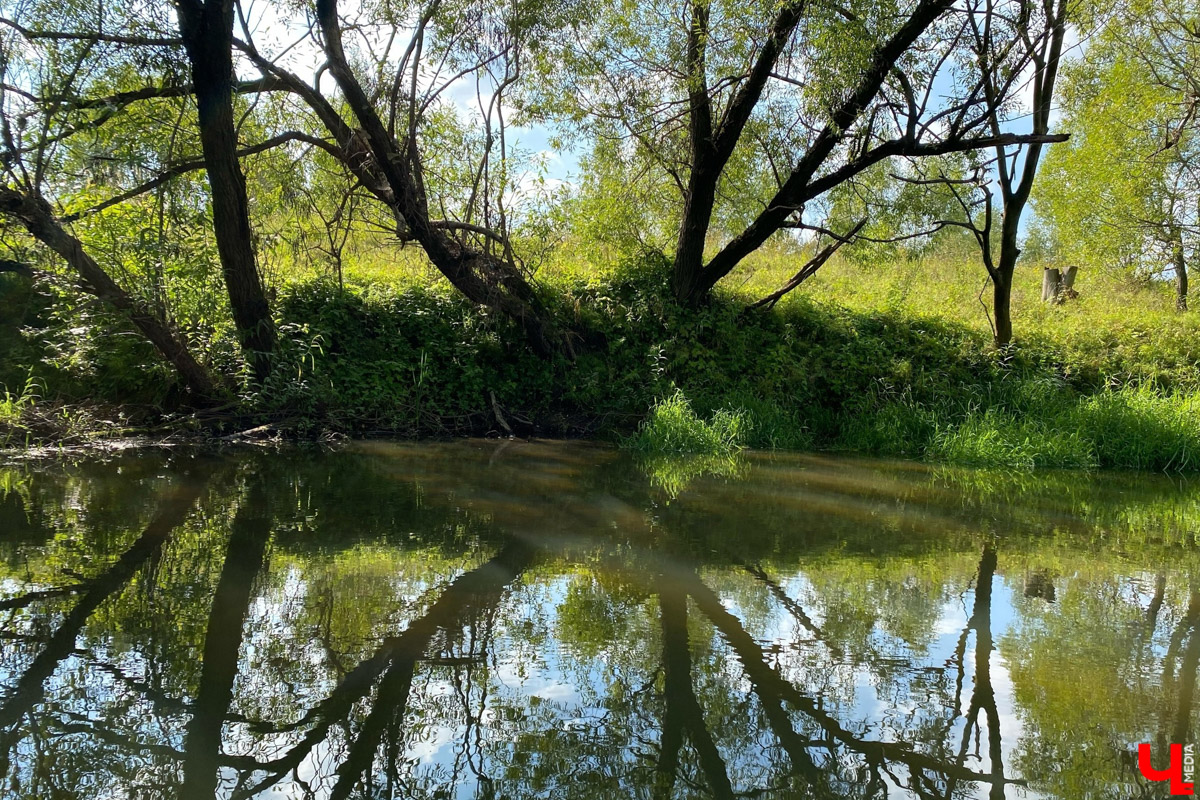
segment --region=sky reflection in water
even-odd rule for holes
[[[5,797],[294,798],[756,797],[1074,798],[1167,795],[1136,773],[1136,746],[1194,739],[1200,614],[1197,546],[1200,488],[1162,476],[1003,474],[829,457],[748,455],[737,463],[639,462],[611,449],[588,444],[457,442],[437,444],[363,443],[335,452],[134,453],[75,463],[16,463],[0,467],[0,743]]]

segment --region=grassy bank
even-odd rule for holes
[[[1175,314],[1159,286],[1134,287],[1098,276],[1083,276],[1079,300],[1058,308],[1036,302],[1035,270],[1026,269],[1015,299],[1019,347],[996,353],[977,299],[983,275],[954,259],[875,270],[848,262],[836,262],[770,312],[744,312],[745,302],[796,265],[790,254],[766,252],[747,282],[698,311],[682,309],[665,293],[667,263],[648,258],[601,273],[564,270],[543,275],[548,300],[564,321],[600,332],[606,343],[569,359],[542,360],[530,354],[508,322],[483,314],[435,282],[350,275],[344,289],[318,277],[281,287],[277,307],[286,341],[272,383],[241,397],[236,425],[270,422],[305,434],[329,429],[354,435],[447,435],[504,433],[622,438],[645,450],[716,452],[739,447],[840,450],[1003,467],[1098,467],[1195,470],[1200,466],[1200,329],[1193,314]],[[144,397],[151,407],[166,395],[161,371],[143,369],[135,342],[124,363],[103,367],[91,385],[70,378],[70,365],[34,371],[33,387],[12,386],[0,423],[11,443],[20,436],[22,415],[39,404],[77,401],[80,385],[91,398]]]

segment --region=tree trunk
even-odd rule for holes
[[[275,344],[275,328],[255,260],[245,180],[239,162],[232,104],[234,73],[232,60],[233,0],[184,0],[178,4],[179,27],[190,61],[197,105],[201,145],[211,192],[214,231],[229,299],[240,342],[255,379],[261,381],[269,375],[271,354]]]
[[[700,303],[711,287],[703,284],[705,244],[715,202],[716,176],[709,175],[707,170],[696,166],[689,181],[689,195],[686,201],[678,238],[672,279],[675,298],[682,304],[693,307]]]
[[[0,211],[19,220],[32,236],[64,258],[80,277],[85,290],[124,313],[168,362],[172,364],[185,386],[198,400],[211,400],[218,395],[217,387],[208,371],[195,360],[178,334],[143,302],[124,291],[84,250],[81,242],[63,229],[54,218],[51,208],[43,198],[27,196],[13,190],[0,188]]]
[[[1182,230],[1176,229],[1175,234],[1175,240],[1173,244],[1173,260],[1175,276],[1176,302],[1177,311],[1186,311],[1188,307],[1188,275],[1182,236]]]
[[[1020,221],[1032,191],[1044,143],[1037,140],[1027,146],[1018,176],[1016,162],[1009,166],[1010,155],[1004,146],[998,145],[995,150],[997,175],[1003,200],[998,264],[991,268],[990,242],[981,237],[985,263],[994,285],[995,344],[1002,349],[1012,342],[1011,291],[1015,267],[1021,253],[1019,242]],[[1067,0],[1048,0],[1044,5],[1047,40],[1040,45],[1040,51],[1026,38],[1027,55],[1033,68],[1031,84],[1034,104],[1032,115],[1032,133],[1036,136],[1048,136],[1053,107],[1052,102],[1066,28]],[[989,33],[976,41],[980,49],[980,67],[987,72],[984,82],[991,83],[998,77],[982,53],[994,45]],[[992,103],[989,111],[994,134],[1000,132],[999,105]],[[992,191],[986,188],[988,221],[983,237],[991,235]]]
[[[319,0],[316,4],[317,20],[324,36],[323,46],[330,71],[342,92],[345,102],[361,126],[361,136],[352,133],[352,148],[370,158],[370,168],[361,161],[352,167],[376,196],[389,205],[406,228],[405,235],[418,242],[435,267],[471,301],[493,309],[520,324],[533,349],[545,357],[555,353],[572,354],[570,342],[559,330],[533,288],[513,261],[471,248],[447,233],[447,226],[431,219],[416,136],[409,133],[402,147],[383,122],[349,64],[343,48],[335,0]],[[344,123],[333,119],[334,126],[340,128]],[[376,169],[381,181],[372,180]]]
[[[772,75],[808,5],[792,0],[776,4],[778,11],[770,31],[749,74],[719,116],[721,121],[714,127],[703,62],[704,43],[707,38],[707,16],[699,28],[693,25],[689,43],[687,78],[693,87],[689,99],[689,142],[692,166],[676,257],[673,287],[679,301],[696,306],[738,263],[783,228],[790,216],[803,209],[805,203],[833,187],[814,188],[820,168],[844,140],[855,122],[877,96],[887,76],[908,49],[954,3],[950,0],[922,0],[914,5],[906,22],[874,50],[848,94],[830,111],[829,121],[799,158],[767,206],[748,227],[730,241],[705,266],[702,256],[713,210],[716,187],[760,98],[768,77]],[[847,175],[834,183],[840,183],[851,176]]]
[[[1007,273],[999,272],[993,279],[994,342],[997,347],[1002,348],[1010,344],[1012,340],[1011,297],[1012,270],[1010,269]]]
[[[1062,272],[1062,282],[1060,291],[1064,298],[1078,297],[1078,293],[1074,291],[1073,287],[1078,271],[1078,266],[1069,266]]]
[[[990,270],[994,288],[993,308],[995,329],[995,344],[999,349],[1008,346],[1012,341],[1011,293],[1016,264],[1021,253],[1018,236],[1020,219],[1027,200],[1033,179],[1030,173],[1019,190],[1005,199],[1000,231],[999,256],[994,270]],[[1026,153],[1027,162],[1037,158],[1036,146]]]

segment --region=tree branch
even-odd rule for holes
[[[0,18],[0,24],[11,28],[28,40],[49,40],[78,41],[119,44],[137,46],[179,46],[183,44],[182,39],[171,37],[153,37],[106,34],[98,32],[85,32],[42,31],[29,29],[10,19]]]
[[[74,222],[149,192],[181,175],[206,168],[204,158],[198,158],[176,164],[149,180],[87,209],[60,217],[62,222]],[[289,131],[254,145],[239,149],[236,154],[240,158],[266,151],[293,141],[303,142],[323,149],[340,159],[344,156],[339,148],[326,140],[297,131]]]

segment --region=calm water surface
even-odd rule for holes
[[[596,445],[460,441],[442,444],[363,443],[335,452],[132,453],[73,463],[0,465],[0,796],[18,798],[1104,798],[1167,796],[1137,773],[1137,744],[1193,741],[1197,725],[1196,679],[1200,653],[1200,486],[1162,476],[1012,475],[827,457],[750,455],[736,462],[641,461]]]

